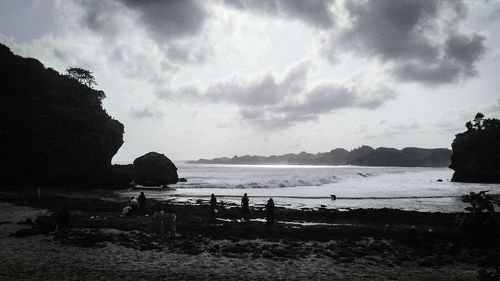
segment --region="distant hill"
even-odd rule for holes
[[[401,150],[382,147],[375,149],[369,146],[361,146],[361,147],[348,151],[342,148],[333,149],[329,152],[319,153],[314,154],[303,152],[296,154],[292,154],[265,156],[255,156],[251,155],[237,156],[230,158],[226,157],[210,159],[200,159],[196,161],[191,161],[188,163],[205,164],[280,164],[303,165],[349,165],[372,166],[393,166],[416,167],[447,167],[451,162],[451,150],[439,148],[433,149],[429,149],[409,147]]]

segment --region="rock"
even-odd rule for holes
[[[135,171],[135,183],[140,185],[149,186],[160,186],[166,184],[175,184],[178,180],[177,169],[173,162],[164,155],[156,152],[150,152],[135,159],[133,163]]]
[[[287,257],[291,255],[289,251],[283,247],[281,246],[277,246],[273,248],[272,247],[271,252],[272,254],[279,257]]]
[[[133,164],[123,165],[118,165],[116,164],[112,166],[112,183],[114,186],[121,187],[133,187],[134,180],[135,176],[135,168]]]
[[[438,179],[437,182],[443,182],[443,180],[442,179]]]
[[[274,255],[270,252],[266,250],[263,250],[262,253],[262,257],[267,258],[272,258],[273,256]]]
[[[454,170],[452,181],[459,182],[497,183],[500,183],[500,147],[500,120],[496,119],[483,119],[483,114],[477,114],[473,124],[470,122],[466,123],[467,131],[457,134],[452,144],[453,153],[451,157],[451,163],[450,168]]]
[[[111,167],[111,160],[123,143],[124,126],[118,121],[109,116],[102,106],[103,92],[88,87],[52,69],[44,67],[38,60],[31,58],[23,58],[12,53],[8,47],[0,44],[0,122],[1,126],[0,135],[2,142],[0,149],[0,186],[24,185],[53,186],[71,185],[76,186],[92,186],[88,184],[102,183],[107,182]]]
[[[185,178],[180,178],[179,177],[178,182],[187,182],[187,179]]]

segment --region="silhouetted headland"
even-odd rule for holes
[[[477,113],[473,121],[466,122],[467,131],[457,134],[452,145],[453,153],[451,158],[452,162],[450,166],[455,171],[451,181],[464,182],[493,183],[500,183],[500,120],[492,118],[490,119],[485,119],[483,114]]]
[[[242,156],[235,156],[231,158],[226,157],[210,159],[200,159],[196,161],[192,161],[189,163],[208,164],[272,164],[309,165],[348,165],[371,166],[391,166],[414,167],[446,167],[450,164],[451,150],[442,148],[430,149],[408,147],[400,150],[392,148],[388,148],[382,147],[375,149],[369,146],[362,146],[350,151],[340,148],[334,149],[328,152],[314,154],[303,152],[296,154],[292,154],[265,156],[252,156],[248,155]]]
[[[43,64],[33,58],[24,58],[13,54],[7,46],[0,44],[0,116],[1,124],[0,137],[2,141],[0,148],[0,186],[78,186],[91,188],[96,187],[124,187],[132,181],[145,185],[159,185],[176,183],[178,178],[175,165],[163,154],[149,153],[136,159],[133,164],[125,166],[112,166],[111,161],[123,143],[124,125],[112,117],[103,109],[102,101],[105,97],[105,92],[91,88],[96,83],[90,71],[74,67],[67,70],[67,74],[63,75],[51,68],[45,68]]]

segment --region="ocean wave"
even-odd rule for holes
[[[332,176],[325,178],[299,179],[273,179],[261,182],[254,181],[250,182],[240,183],[218,182],[192,181],[184,183],[179,183],[174,187],[179,188],[236,188],[240,189],[255,188],[282,188],[304,186],[320,186],[339,182],[338,178],[334,176]]]

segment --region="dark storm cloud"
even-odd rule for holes
[[[417,81],[429,84],[435,84],[455,82],[459,80],[478,75],[475,67],[475,63],[485,52],[484,42],[485,38],[481,35],[475,34],[468,36],[457,34],[449,37],[445,44],[443,58],[435,62],[431,62],[427,64],[411,63],[407,63],[396,66],[393,71],[396,77],[404,81]]]
[[[485,38],[479,34],[458,32],[458,25],[466,16],[466,7],[462,1],[432,0],[415,1],[411,0],[348,0],[345,5],[349,18],[349,25],[332,37],[326,48],[326,55],[329,57],[338,50],[339,45],[345,50],[352,51],[367,57],[374,57],[392,66],[396,78],[405,81],[411,81],[432,84],[440,84],[453,82],[476,75],[475,64],[485,51],[484,42]],[[445,41],[436,39],[444,37]]]
[[[115,12],[120,10],[121,7],[118,2],[108,1],[99,1],[92,0],[88,1],[79,1],[80,5],[84,8],[84,14],[82,15],[81,22],[92,31],[108,36],[115,34],[118,31],[120,24],[116,17],[117,13]]]
[[[294,66],[280,79],[269,73],[260,78],[249,81],[235,78],[227,81],[215,83],[208,87],[208,90],[203,93],[193,87],[189,87],[169,92],[168,98],[200,103],[223,103],[237,106],[239,114],[243,121],[261,129],[269,130],[286,128],[302,122],[317,120],[319,116],[338,110],[350,108],[376,109],[395,97],[395,93],[389,88],[372,84],[369,90],[359,88],[345,84],[322,84],[310,89],[306,89],[307,79],[311,67],[310,63],[304,62]]]
[[[431,19],[435,17],[437,13],[438,7],[437,1],[427,1],[399,0],[397,1],[379,0],[373,1],[347,1],[346,6],[352,21],[352,26],[343,32],[340,42],[344,45],[362,52],[367,55],[374,55],[384,59],[414,58],[426,60],[431,60],[436,56],[437,51],[431,42],[426,38],[424,33],[420,29],[425,24],[427,19]]]
[[[157,37],[166,39],[174,37],[191,36],[200,32],[208,13],[202,5],[203,1],[193,0],[118,0],[125,4],[126,6],[139,12],[142,21]]]
[[[134,11],[138,15],[141,26],[146,28],[155,39],[161,43],[173,38],[179,38],[197,35],[201,30],[207,17],[207,13],[202,1],[194,0],[128,0],[96,1],[92,0],[90,1],[79,1],[80,5],[84,8],[84,14],[81,21],[90,29],[96,32],[109,35],[116,31],[120,26],[119,18],[124,8]]]
[[[333,0],[309,0],[305,1],[301,0],[224,0],[224,2],[227,6],[242,10],[250,11],[261,14],[265,14],[275,16],[286,17],[292,19],[300,20],[316,27],[326,29],[334,26],[334,15],[330,10],[330,6],[333,2]]]

